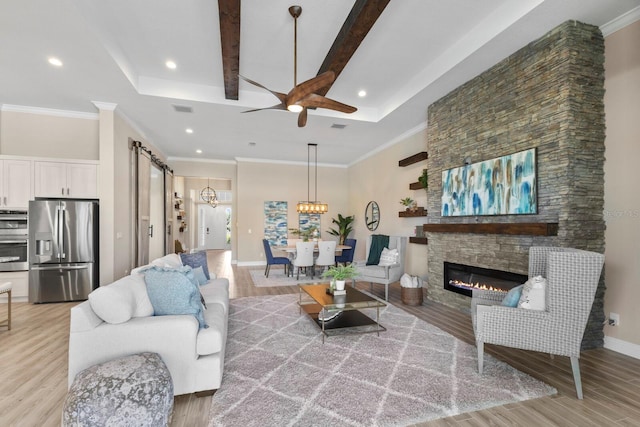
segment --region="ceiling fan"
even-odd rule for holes
[[[298,118],[298,127],[305,127],[307,120],[307,108],[322,108],[329,109],[345,113],[352,113],[358,110],[356,108],[339,102],[314,93],[316,91],[333,83],[335,79],[335,73],[332,71],[327,71],[297,85],[297,18],[302,14],[302,8],[299,6],[291,6],[288,10],[291,15],[294,19],[294,87],[286,94],[271,90],[261,84],[240,75],[241,78],[249,83],[264,89],[270,92],[280,100],[280,103],[270,107],[254,109],[245,111],[243,113],[272,109],[281,110],[288,110],[292,112],[299,113]]]

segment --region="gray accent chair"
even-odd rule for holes
[[[389,284],[398,282],[404,273],[404,266],[406,250],[408,238],[401,236],[389,236],[389,244],[388,249],[398,249],[399,257],[398,263],[388,266],[366,265],[366,259],[368,259],[372,238],[370,234],[367,238],[365,261],[357,261],[355,264],[358,271],[358,276],[352,281],[352,286],[355,287],[355,280],[369,282],[371,286],[371,290],[373,290],[373,283],[385,285],[385,301],[388,301],[388,292]]]
[[[472,318],[478,354],[478,370],[482,375],[483,367],[483,352],[485,343],[570,357],[578,400],[583,398],[579,362],[581,343],[592,306],[604,262],[604,255],[598,253],[568,248],[550,247],[531,247],[529,254],[529,268],[528,277],[542,276],[547,279],[546,310],[542,311],[508,307],[500,305],[504,294],[490,291],[473,290],[472,305]]]

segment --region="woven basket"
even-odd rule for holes
[[[415,306],[422,305],[423,301],[423,287],[415,288],[401,287],[401,299],[402,303],[406,305]]]

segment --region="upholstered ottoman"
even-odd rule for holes
[[[165,364],[158,354],[146,352],[123,357],[90,367],[78,373],[69,390],[64,405],[61,426],[168,426],[171,418],[174,397],[172,379]]]

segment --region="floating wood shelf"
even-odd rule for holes
[[[558,232],[558,223],[493,223],[471,224],[444,224],[424,224],[422,229],[426,232],[445,233],[491,234],[518,235],[547,236],[557,236]]]
[[[421,152],[406,158],[399,161],[398,165],[401,167],[409,166],[409,165],[428,159],[428,153],[426,152]]]
[[[428,244],[427,239],[426,237],[409,237],[409,242],[411,243],[427,245]]]
[[[417,190],[424,189],[422,183],[418,182],[413,182],[415,183],[410,183],[409,187],[411,191],[412,190]]]
[[[399,217],[422,217],[427,216],[427,210],[426,210],[422,207],[418,207],[418,211],[403,211],[399,212]]]

